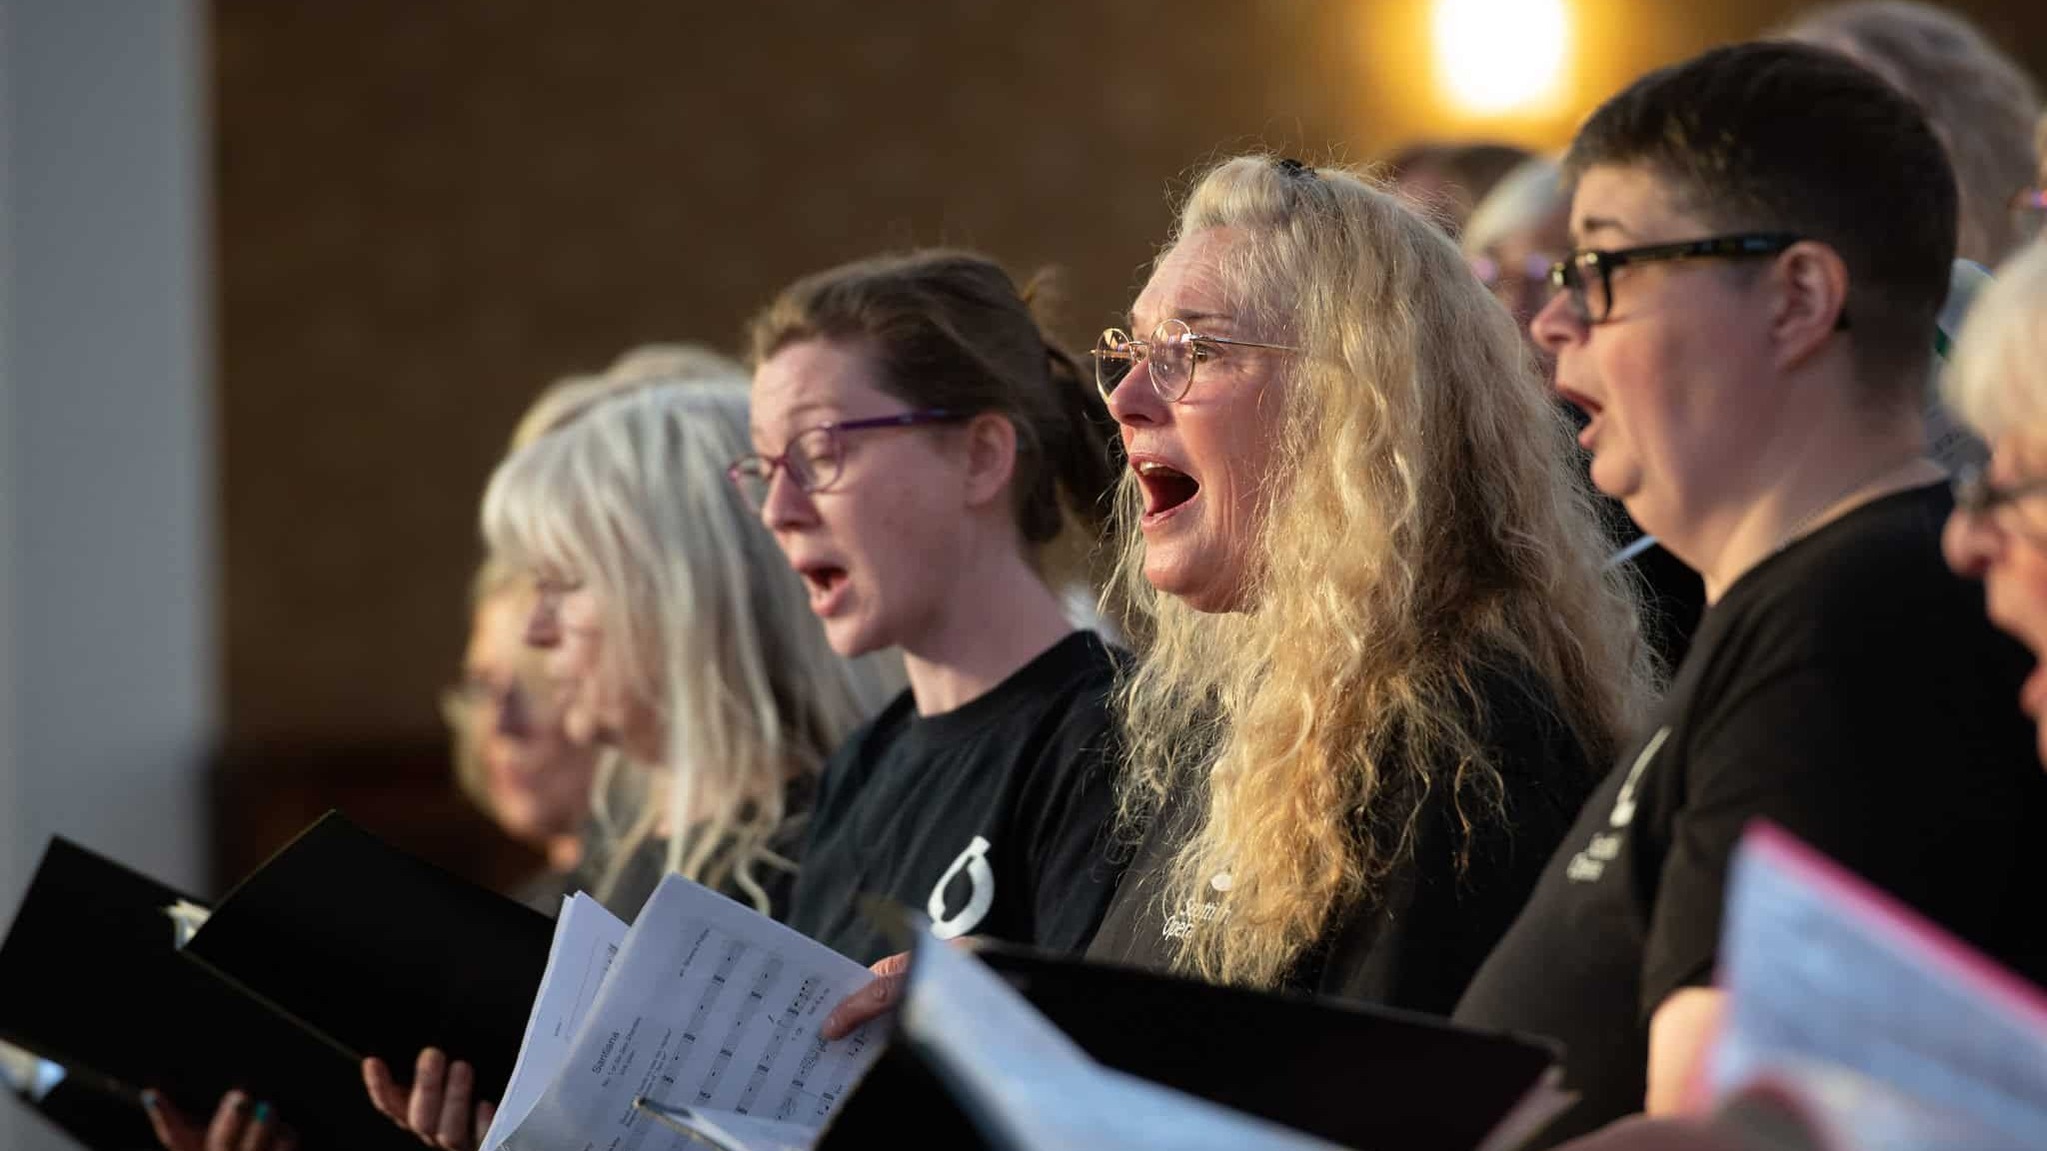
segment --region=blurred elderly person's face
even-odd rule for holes
[[[490,813],[511,837],[543,848],[556,837],[579,835],[587,815],[595,759],[591,749],[573,744],[564,729],[563,717],[541,676],[535,674],[523,639],[533,594],[522,586],[493,594],[479,603],[466,656],[459,720],[467,729],[461,733],[478,760]]]
[[[1143,496],[1144,575],[1153,586],[1203,612],[1238,610],[1253,572],[1263,499],[1276,456],[1274,448],[1289,352],[1269,346],[1283,342],[1278,334],[1261,330],[1254,317],[1238,314],[1225,289],[1222,270],[1232,253],[1251,239],[1231,228],[1213,228],[1186,235],[1163,259],[1131,310],[1130,329],[1138,341],[1148,341],[1152,356],[1137,361],[1107,398]]]
[[[2005,265],[2000,281],[1979,301],[1959,339],[1956,363],[1948,382],[1949,400],[1993,447],[1990,462],[1981,472],[1957,478],[1957,505],[1943,537],[1947,560],[1957,572],[1983,580],[1988,614],[1994,623],[2024,643],[2038,659],[2047,656],[2047,246],[2035,243]],[[2020,707],[2040,725],[2040,753],[2047,763],[2047,663],[2041,663],[2021,687]]]

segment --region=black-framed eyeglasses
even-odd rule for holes
[[[2009,207],[2015,229],[2022,239],[2029,240],[2047,231],[2047,188],[2025,188],[2016,193],[2010,202]]]
[[[944,409],[927,409],[878,417],[822,423],[795,433],[779,455],[751,454],[731,462],[726,473],[755,511],[763,507],[776,470],[781,469],[807,495],[829,490],[841,476],[844,460],[843,434],[850,432],[958,421],[967,416]]]
[[[1294,352],[1300,350],[1293,346],[1195,333],[1185,321],[1175,318],[1160,323],[1149,340],[1134,339],[1119,327],[1103,330],[1091,355],[1095,364],[1097,386],[1105,402],[1138,363],[1147,364],[1150,382],[1157,395],[1167,403],[1177,402],[1190,391],[1198,364],[1212,357],[1218,347],[1244,347]]]
[[[1990,479],[1986,468],[1980,465],[1966,465],[1958,470],[1951,479],[1956,511],[1973,516],[1986,516],[2019,500],[2047,492],[2047,476],[2036,476],[2005,485],[1999,485]]]
[[[1613,301],[1612,273],[1617,269],[1632,264],[1700,259],[1756,258],[1778,255],[1804,238],[1790,233],[1754,233],[1722,236],[1614,250],[1580,249],[1553,264],[1549,270],[1549,282],[1566,296],[1574,317],[1587,325],[1604,323],[1611,316]]]

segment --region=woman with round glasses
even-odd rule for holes
[[[1092,935],[1113,883],[1104,854],[1115,758],[1107,705],[1116,656],[1097,636],[1070,624],[1056,589],[1086,568],[1113,473],[1103,422],[1089,418],[1095,397],[1073,359],[1049,343],[1013,281],[994,263],[966,253],[927,251],[855,262],[797,281],[754,320],[753,453],[730,468],[803,582],[832,647],[844,656],[900,647],[910,687],[840,748],[826,769],[787,923],[864,963],[896,951],[862,898],[877,895],[928,915],[938,936],[984,935],[1059,951],[1078,951]]]
[[[1438,231],[1373,183],[1345,171],[1244,156],[1216,166],[1191,193],[1174,238],[1130,312],[1134,338],[1112,329],[1095,349],[1099,380],[1129,458],[1117,511],[1127,532],[1121,567],[1152,645],[1117,697],[1130,758],[1120,791],[1122,826],[1139,845],[1090,956],[1260,987],[1292,987],[1444,1014],[1515,913],[1594,780],[1592,764],[1612,751],[1642,710],[1646,675],[1627,590],[1602,576],[1603,538],[1588,499],[1574,481],[1565,426],[1515,325]]]

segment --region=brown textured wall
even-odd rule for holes
[[[1338,136],[1343,71],[1314,65],[1275,71],[1265,61],[1318,59],[1307,6],[1224,1],[1178,5],[1170,22],[1149,6],[1064,3],[693,5],[668,0],[571,6],[549,2],[284,4],[222,1],[216,8],[228,700],[232,741],[240,745],[431,728],[433,695],[457,657],[478,492],[522,403],[553,375],[598,366],[633,342],[690,337],[732,347],[747,313],[794,275],[883,247],[946,242],[983,248],[1023,271],[1053,261],[1068,269],[1063,331],[1078,340],[1122,305],[1163,224],[1166,181],[1226,139]]]
[[[696,338],[730,347],[746,314],[791,276],[883,247],[943,243],[978,246],[1022,270],[1054,262],[1068,269],[1061,333],[1080,343],[1124,306],[1165,221],[1165,191],[1201,158],[1260,141],[1303,154],[1363,156],[1445,123],[1427,120],[1420,3],[1321,4],[1300,0],[1100,0],[703,3],[627,0],[572,5],[540,0],[217,0],[214,6],[226,669],[230,747],[247,750],[433,733],[433,693],[455,667],[479,489],[520,407],[551,376],[596,367],[637,341]],[[1771,24],[1792,5],[1741,0],[1695,14],[1648,0],[1584,0],[1581,80],[1590,100],[1644,68]],[[2038,68],[2047,43],[2047,5],[1965,4]],[[1511,129],[1530,141],[1561,142],[1577,108]]]

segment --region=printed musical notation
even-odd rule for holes
[[[817,1030],[835,1003],[870,980],[867,969],[716,894],[671,875],[629,930],[552,1083],[505,1143],[506,1151],[524,1151],[525,1146],[660,1151],[685,1145],[634,1104],[636,1100],[820,1126],[871,1063],[877,1051],[867,1028],[841,1041],[825,1043]]]

